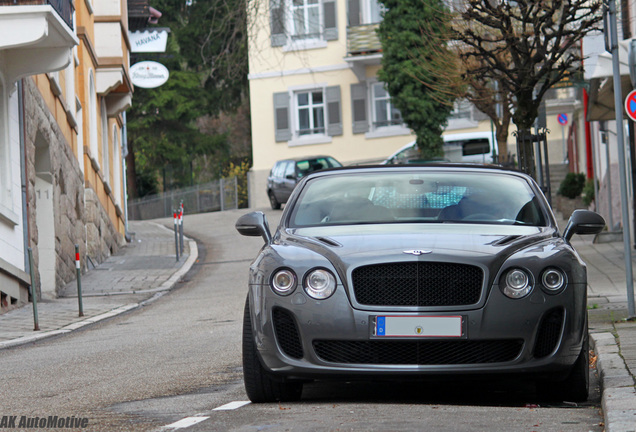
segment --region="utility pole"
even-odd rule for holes
[[[636,312],[634,302],[634,291],[631,246],[631,236],[629,220],[628,201],[625,155],[623,115],[623,103],[620,70],[618,38],[616,8],[616,0],[607,0],[606,4],[608,16],[609,26],[606,26],[605,31],[609,31],[609,46],[612,56],[615,110],[620,180],[623,234],[626,275],[626,283],[628,310],[628,314],[630,319],[636,318]]]

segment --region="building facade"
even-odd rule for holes
[[[123,246],[125,234],[123,146],[124,110],[130,106],[132,94],[129,72],[128,12],[126,0],[0,0],[0,289],[3,312],[28,301],[30,284],[41,298],[55,298],[62,287],[75,278],[75,245],[79,245],[81,260],[85,269],[86,262],[99,263]],[[28,248],[32,250],[33,261],[29,259]]]
[[[266,179],[275,161],[280,159],[320,154],[333,156],[344,164],[377,163],[416,138],[403,122],[399,111],[392,106],[391,99],[377,73],[381,66],[382,49],[375,31],[382,18],[381,7],[376,0],[260,0],[251,3],[249,33],[249,75],[251,106],[253,167],[250,173],[250,207],[267,206]],[[553,101],[547,105],[547,124],[550,134],[549,158],[551,163],[563,163],[567,158],[566,136],[573,136],[582,125],[571,121],[583,110],[575,102],[576,90],[563,89],[553,92]],[[490,120],[469,103],[458,101],[443,133],[448,134],[493,131]],[[562,127],[557,123],[558,114],[569,113],[570,123]],[[509,153],[516,154],[515,139],[511,132],[516,128],[510,126]]]

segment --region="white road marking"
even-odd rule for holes
[[[171,424],[163,427],[164,430],[169,429],[180,429],[189,427],[206,420],[210,417],[208,416],[194,416],[192,417],[188,417]]]
[[[212,410],[214,411],[219,410],[234,410],[251,403],[250,401],[234,401],[216,408]]]

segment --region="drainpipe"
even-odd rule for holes
[[[125,229],[125,237],[126,241],[131,242],[131,237],[129,231],[128,225],[127,192],[127,173],[126,158],[128,154],[127,137],[127,119],[125,110],[122,114],[123,121],[122,134],[121,159],[123,178],[123,201],[123,206]]]
[[[29,241],[28,205],[27,196],[28,181],[26,173],[27,166],[26,157],[25,129],[26,127],[24,117],[24,91],[23,80],[21,79],[17,81],[18,106],[19,120],[19,137],[21,173],[22,212],[24,253],[25,271],[29,272],[30,266],[28,251],[30,246]],[[35,281],[31,281],[32,286]]]

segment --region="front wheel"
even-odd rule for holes
[[[242,352],[244,383],[247,395],[251,401],[255,403],[280,401],[285,402],[297,401],[301,398],[303,383],[278,379],[270,373],[264,369],[259,359],[256,346],[253,335],[249,306],[249,296],[245,305],[243,325]]]
[[[589,396],[589,336],[586,325],[583,347],[567,378],[563,381],[543,381],[538,384],[538,389],[540,396],[552,400],[578,402],[586,402]]]

